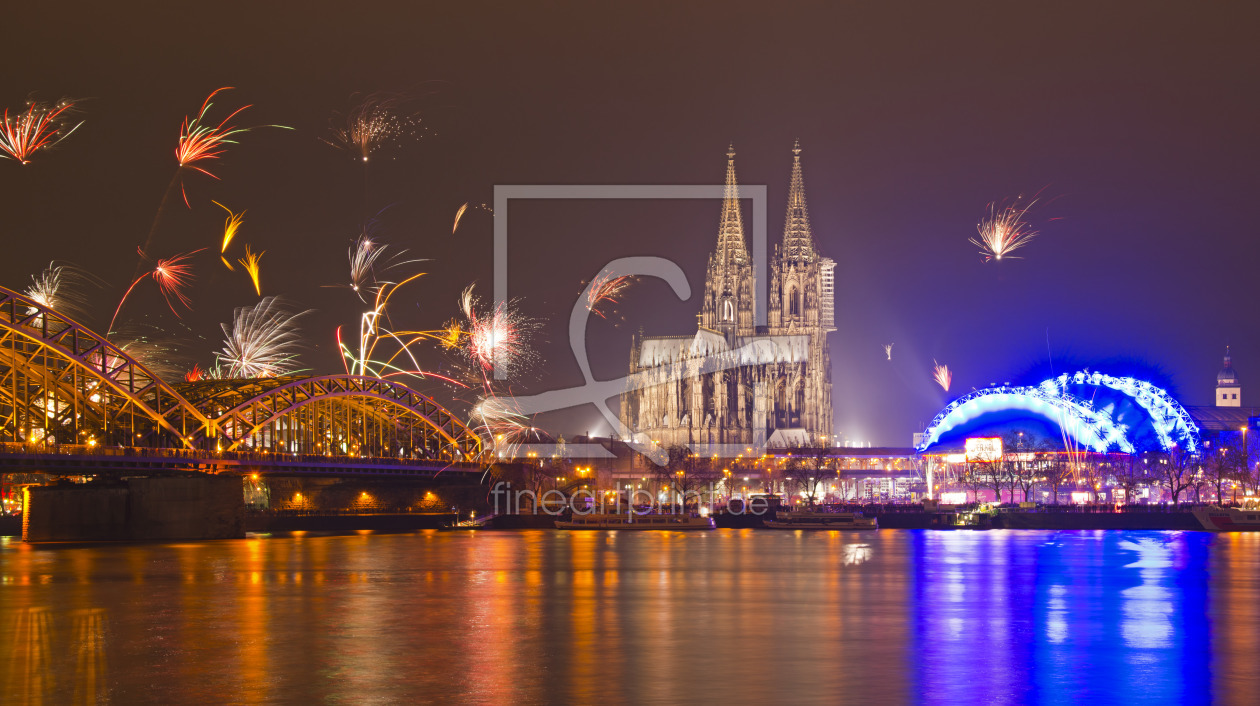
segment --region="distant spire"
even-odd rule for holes
[[[744,238],[737,182],[734,163],[735,152],[732,143],[727,152],[728,161],[725,186],[724,200],[720,224],[716,255],[724,266],[729,262],[744,264],[748,262],[748,256]]]
[[[794,158],[788,200],[783,243],[783,258],[791,260],[812,260],[814,256],[814,248],[803,183],[803,174],[800,159],[801,148],[798,139],[793,146]]]

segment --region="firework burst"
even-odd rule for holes
[[[616,305],[625,292],[635,281],[634,276],[616,276],[605,270],[598,275],[586,289],[586,309],[602,318],[607,318],[605,312],[601,310],[601,306],[611,307]]]
[[[54,104],[35,101],[28,101],[25,111],[11,115],[6,108],[0,128],[0,157],[12,159],[25,166],[36,152],[53,148],[81,126],[83,121],[76,122],[70,117],[74,112],[75,100],[63,99]]]
[[[99,281],[72,265],[58,263],[53,261],[40,274],[31,276],[32,284],[24,291],[27,296],[41,305],[76,320],[86,320],[89,301],[85,289],[87,284],[99,284]]]
[[[946,365],[939,364],[934,361],[933,376],[934,381],[939,385],[947,392],[948,392],[952,382],[952,373]]]
[[[364,226],[362,231],[348,251],[349,272],[350,280],[347,286],[358,295],[361,300],[366,302],[365,295],[380,291],[383,287],[394,283],[379,279],[378,275],[399,266],[421,262],[420,259],[403,260],[399,259],[407,253],[406,249],[387,256],[390,246],[375,239],[373,234],[376,223],[375,219],[370,219]]]
[[[191,308],[190,302],[184,292],[194,279],[190,261],[191,257],[205,249],[204,248],[158,260],[152,270],[145,272],[135,279],[121,299],[107,330],[111,331],[124,304],[134,289],[140,282],[149,277],[153,278],[172,312],[179,316],[171,298],[177,299],[185,308]],[[140,256],[144,258],[143,251]]]
[[[891,354],[893,347],[894,343],[887,343],[889,344],[884,344],[883,348],[885,353],[888,360],[891,360]]]
[[[488,311],[478,312],[479,300],[473,292],[474,286],[470,285],[461,294],[460,307],[466,319],[463,351],[466,357],[481,369],[483,376],[493,370],[507,377],[514,377],[535,360],[536,356],[528,342],[531,334],[538,324],[515,309],[517,302],[500,302]]]
[[[302,341],[296,321],[310,311],[294,314],[288,312],[277,297],[263,297],[255,306],[235,308],[232,324],[220,324],[225,336],[224,347],[217,357],[220,363],[228,366],[224,374],[227,378],[251,378],[272,377],[296,370],[297,349]]]
[[[257,295],[261,296],[260,277],[260,261],[265,251],[255,253],[251,252],[250,247],[246,245],[244,258],[238,261],[242,265],[249,276],[253,285]]]
[[[406,138],[419,136],[423,131],[419,114],[406,109],[404,98],[395,95],[376,93],[367,96],[353,105],[345,114],[335,113],[331,121],[330,137],[322,139],[325,143],[345,151],[360,161],[367,163],[369,158],[391,147],[398,147]]]
[[[978,236],[972,238],[968,241],[980,248],[980,254],[985,257],[985,262],[1007,259],[1018,259],[1010,254],[1026,245],[1039,234],[1026,220],[1028,212],[1038,202],[1035,198],[1021,206],[1022,196],[1014,204],[1000,206],[995,202],[991,202],[988,207],[988,215],[977,224]]]

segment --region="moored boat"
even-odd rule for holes
[[[878,518],[864,516],[861,512],[784,511],[775,514],[775,519],[765,521],[765,527],[772,529],[822,529],[831,530],[878,529]]]
[[[1260,531],[1260,508],[1228,508],[1215,506],[1193,508],[1192,513],[1205,530],[1230,532],[1245,531]]]
[[[715,528],[714,520],[710,517],[691,514],[640,514],[630,512],[623,514],[574,514],[569,520],[558,520],[554,523],[557,529],[581,530],[710,530]]]

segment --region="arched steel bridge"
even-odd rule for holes
[[[228,459],[280,453],[292,458],[377,459],[472,463],[482,458],[482,440],[454,415],[431,398],[398,383],[378,378],[348,375],[304,376],[166,383],[121,348],[82,325],[17,292],[0,287],[0,446],[36,455],[76,448],[98,454],[113,449],[178,451],[183,457],[216,454]]]

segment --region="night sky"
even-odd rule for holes
[[[735,143],[740,181],[769,186],[771,243],[781,238],[793,139],[801,139],[810,214],[819,251],[837,260],[837,324],[831,339],[837,429],[849,440],[904,446],[949,398],[929,378],[933,358],[954,369],[954,393],[1011,379],[1047,360],[1083,362],[1125,359],[1164,371],[1184,404],[1208,404],[1225,344],[1231,344],[1248,405],[1260,380],[1260,332],[1254,324],[1260,105],[1256,7],[1245,4],[1059,3],[936,4],[635,3],[616,10],[585,4],[160,3],[22,4],[7,10],[2,103],[18,109],[28,95],[84,98],[86,125],[57,149],[24,166],[0,161],[1,284],[20,290],[50,259],[72,261],[107,281],[89,323],[104,330],[176,166],[173,155],[180,122],[220,85],[222,107],[252,103],[240,123],[292,125],[250,132],[212,169],[223,181],[193,174],[185,180],[193,209],[172,201],[160,221],[154,252],[163,255],[204,246],[190,312],[177,322],[152,289],[139,293],[133,310],[190,341],[192,359],[210,364],[232,309],[258,300],[245,278],[216,264],[223,213],[210,199],[248,211],[238,242],[263,251],[263,292],[316,311],[306,318],[304,364],[324,374],[342,369],[332,343],[335,326],[355,329],[362,305],[344,288],[347,250],[363,217],[382,210],[379,238],[424,259],[427,276],[394,302],[395,322],[410,327],[437,327],[455,314],[458,292],[471,281],[490,297],[492,216],[471,209],[452,239],[451,222],[461,202],[490,203],[494,184],[714,184],[723,178],[727,143]],[[515,389],[534,392],[577,384],[581,378],[567,344],[567,316],[584,283],[611,259],[631,255],[670,255],[687,271],[697,293],[718,226],[718,202],[556,202],[521,203],[511,209],[511,289],[527,314],[545,320],[535,340],[543,363]],[[346,109],[352,93],[385,90],[414,94],[431,133],[367,168],[322,142],[331,112]],[[597,377],[624,374],[632,331],[693,333],[699,301],[676,302],[662,282],[644,282],[630,290],[615,322],[592,322],[588,341]],[[989,201],[1040,191],[1048,202],[1032,216],[1043,233],[1014,260],[986,264],[968,241]],[[543,419],[557,432],[609,432],[591,408]],[[452,392],[433,384],[423,389],[449,402]]]

